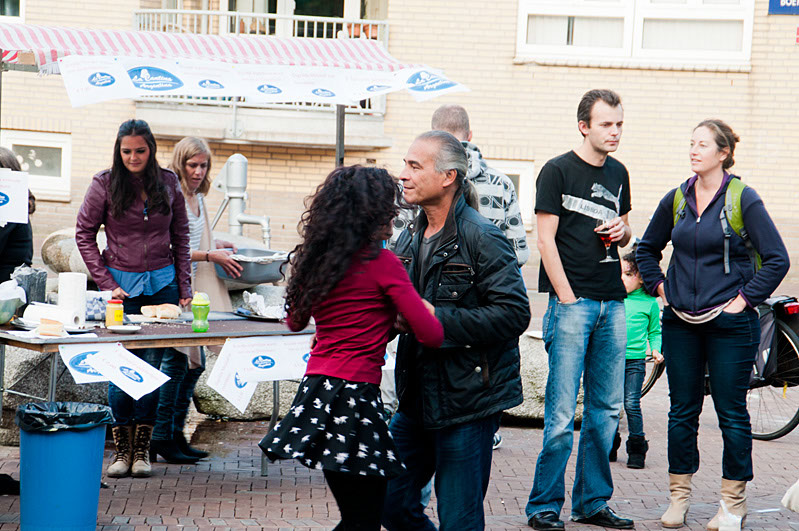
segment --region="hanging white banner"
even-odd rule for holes
[[[104,376],[87,362],[87,358],[98,353],[102,349],[111,349],[115,351],[118,348],[116,344],[95,344],[91,345],[81,344],[76,345],[59,345],[59,353],[64,364],[68,369],[77,384],[91,383],[108,381],[108,378]]]
[[[125,70],[115,57],[97,56],[69,56],[59,60],[68,73],[62,76],[69,97],[73,107],[77,107],[98,102],[131,97],[133,93],[133,87],[127,78]]]
[[[120,343],[116,343],[114,348],[104,348],[106,344],[83,345],[97,351],[96,354],[87,356],[86,361],[90,366],[103,375],[127,394],[136,400],[158,388],[170,378],[143,360],[124,348]]]
[[[397,71],[363,70],[321,66],[231,64],[193,59],[165,59],[101,56],[90,57],[73,55],[59,59],[59,65],[71,102],[75,107],[104,100],[148,96],[177,95],[210,98],[243,97],[255,102],[309,102],[351,105],[364,99],[406,89],[418,100],[426,100],[446,93],[468,90],[465,86],[448,79],[438,70],[426,68],[409,68]]]
[[[240,412],[244,413],[256,389],[257,382],[248,382],[240,377],[237,371],[237,362],[231,354],[231,349],[226,350],[224,346],[216,361],[206,382],[208,386],[216,391],[224,398],[237,408]],[[226,345],[231,340],[227,339]]]
[[[292,336],[269,336],[229,339],[223,348],[223,352],[228,349],[231,356],[235,359],[239,376],[244,380],[250,382],[270,381],[292,379],[299,379],[305,374],[310,347],[310,335],[294,335]]]
[[[7,168],[0,168],[0,223],[15,223],[28,224],[28,173],[13,171]]]
[[[208,378],[207,385],[216,391],[243,413],[246,409],[255,391],[258,382],[301,378],[305,372],[310,349],[310,336],[304,334],[293,336],[276,336],[241,338],[231,338],[226,341]]]

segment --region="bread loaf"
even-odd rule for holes
[[[178,319],[182,311],[179,306],[172,304],[160,304],[162,305],[141,306],[141,313],[146,317],[162,319]]]
[[[50,336],[59,337],[63,336],[64,332],[64,326],[61,322],[44,318],[41,318],[39,327],[38,328],[38,334],[44,336]]]
[[[163,304],[156,306],[156,318],[161,319],[176,319],[180,317],[181,311],[180,307],[176,305],[172,304]]]

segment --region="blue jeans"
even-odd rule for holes
[[[704,377],[706,365],[710,381],[711,393],[723,438],[722,477],[729,480],[748,481],[753,479],[751,426],[746,401],[750,375],[757,352],[760,338],[759,318],[755,310],[747,309],[737,314],[722,313],[710,322],[701,324],[689,324],[681,320],[667,306],[663,314],[663,347],[671,401],[668,424],[668,448],[669,474],[693,474],[699,469],[699,454],[697,442],[699,419],[704,400]]]
[[[195,388],[198,381],[201,375],[205,370],[205,349],[201,347],[201,366],[195,368],[189,369],[183,379],[179,388],[175,405],[175,411],[173,423],[174,432],[183,431],[190,406],[192,401]]]
[[[599,301],[581,298],[570,304],[561,304],[553,294],[550,298],[543,324],[544,343],[548,354],[549,370],[545,399],[545,424],[542,449],[537,459],[534,482],[526,508],[527,518],[546,511],[561,512],[565,499],[565,469],[572,450],[576,403],[582,375],[584,391],[584,410],[579,442],[574,485],[572,493],[572,516],[576,518],[589,517],[606,507],[613,491],[609,457],[622,406],[626,342],[626,323],[623,303],[619,301]]]
[[[624,380],[624,407],[628,422],[629,437],[637,437],[644,438],[645,434],[643,428],[643,419],[640,402],[641,400],[641,392],[645,375],[646,363],[646,359],[627,359],[626,362]]]
[[[114,427],[140,424],[145,425],[156,425],[156,415],[159,399],[159,389],[154,391],[135,400],[115,385],[109,382],[108,395],[108,401],[115,419]],[[167,303],[178,304],[179,296],[177,281],[173,280],[169,285],[153,295],[145,295],[124,299],[123,306],[126,314],[140,314],[141,306]],[[131,352],[154,367],[160,367],[165,348],[132,349]]]
[[[176,407],[181,386],[188,371],[188,360],[185,354],[172,348],[165,348],[162,359],[160,369],[169,379],[159,388],[159,399],[157,409],[156,421],[152,435],[153,440],[167,441],[173,438]]]
[[[437,506],[441,530],[483,530],[485,526],[483,502],[488,487],[492,458],[493,435],[499,426],[500,412],[485,418],[440,429],[425,429],[420,421],[398,411],[391,419],[390,429],[399,454],[407,469],[400,476],[389,480],[383,515],[383,524],[389,531],[423,530],[436,530],[435,526],[425,514],[421,501],[421,491],[435,474],[434,484],[438,502]]]

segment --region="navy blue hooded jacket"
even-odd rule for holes
[[[660,202],[637,249],[637,262],[645,287],[651,294],[656,295],[658,286],[665,281],[664,289],[668,303],[680,310],[691,313],[699,313],[716,307],[741,294],[749,306],[755,307],[771,295],[785,276],[789,268],[789,258],[784,244],[759,195],[750,187],[745,188],[741,197],[741,206],[745,228],[754,247],[761,256],[762,268],[756,273],[743,239],[733,232],[729,250],[730,274],[724,273],[724,234],[719,217],[725,201],[726,190],[731,178],[738,178],[725,173],[722,185],[701,216],[697,216],[695,189],[696,175],[681,185],[686,201],[683,217],[674,224],[674,197],[676,189],[670,191]],[[662,253],[670,239],[673,245],[672,257],[665,278],[659,264]]]

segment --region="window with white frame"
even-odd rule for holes
[[[534,162],[530,161],[499,159],[486,159],[486,163],[491,167],[507,175],[514,184],[524,224],[526,229],[530,230],[533,226],[534,214],[535,167]]]
[[[29,186],[31,190],[38,199],[43,199],[68,201],[70,197],[71,173],[71,138],[69,134],[11,130],[3,130],[0,134],[0,144],[12,150],[20,164],[21,170],[29,173]]]
[[[754,10],[754,0],[520,0],[517,39],[517,62],[532,61],[555,64],[576,64],[643,67],[651,66],[680,68],[727,67],[734,69],[747,67],[750,59]]]
[[[24,22],[24,4],[25,0],[0,0],[0,22]]]

